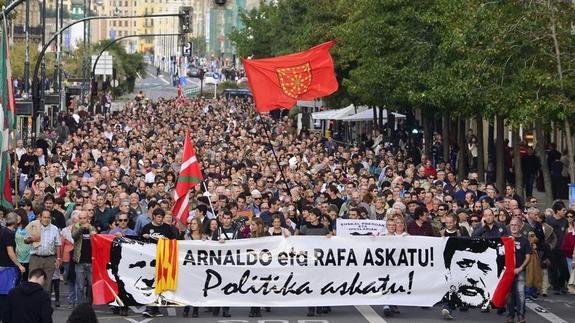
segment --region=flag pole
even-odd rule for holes
[[[202,181],[202,184],[204,188],[205,192],[209,193],[207,195],[209,203],[209,205],[213,215],[217,218],[217,215],[214,210],[210,196],[211,196],[211,194],[208,190],[206,186],[205,181]]]
[[[19,199],[19,195],[18,176],[19,178],[18,169],[18,162],[19,164],[18,156],[16,152],[17,144],[17,127],[13,132],[14,139],[13,140],[13,154],[15,162],[14,165],[15,166],[13,174],[14,174],[14,184],[15,199],[13,205],[15,209],[18,207],[20,201]]]
[[[291,198],[291,192],[290,188],[286,179],[282,168],[279,162],[279,160],[275,152],[275,150],[271,141],[271,138],[268,133],[269,130],[267,124],[264,122],[261,114],[259,114],[259,120],[262,125],[264,128],[264,132],[269,143],[271,148],[272,153],[275,159],[277,165],[280,171],[280,173],[286,187],[288,193]]]

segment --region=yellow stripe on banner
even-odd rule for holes
[[[155,293],[160,294],[165,291],[175,291],[177,287],[178,261],[178,245],[177,240],[171,240],[163,238],[158,241],[156,256],[156,280]]]

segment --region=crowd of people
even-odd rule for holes
[[[15,280],[13,286],[0,286],[1,313],[6,313],[6,300],[19,297],[10,288],[34,282],[54,297],[53,306],[58,307],[64,302],[71,308],[91,300],[91,235],[107,233],[155,242],[161,237],[193,240],[204,239],[221,240],[298,235],[336,235],[337,219],[368,219],[385,221],[389,236],[499,237],[513,236],[516,242],[516,277],[507,309],[497,309],[500,314],[506,313],[509,322],[525,322],[525,299],[568,293],[567,282],[573,270],[575,239],[574,212],[559,200],[546,210],[534,196],[527,196],[510,185],[500,193],[493,183],[480,179],[472,167],[464,178],[457,178],[454,162],[426,156],[419,141],[399,139],[390,146],[387,139],[374,134],[367,144],[348,146],[308,130],[298,131],[293,120],[286,116],[258,115],[249,99],[183,99],[136,100],[128,102],[123,111],[105,114],[82,113],[79,120],[63,114],[56,129],[46,132],[30,147],[19,141],[14,153],[18,185],[14,189],[19,198],[15,209],[0,208],[0,274]],[[172,214],[173,194],[177,182],[186,130],[190,132],[205,180],[205,186],[197,185],[190,193],[190,217],[183,223]],[[453,305],[445,304],[441,313],[446,320],[455,318]],[[308,308],[308,316],[328,314],[331,307]],[[211,315],[230,317],[230,308],[211,309]],[[67,300],[60,302],[60,282],[68,284]],[[400,313],[396,306],[384,306],[384,315],[391,316]],[[183,315],[199,316],[199,309],[186,307]],[[249,316],[262,317],[261,307],[251,307]],[[143,315],[160,316],[160,309],[151,307]],[[408,134],[400,127],[394,138],[407,138]],[[127,315],[127,308],[113,307],[116,314]],[[490,311],[487,303],[481,310]]]

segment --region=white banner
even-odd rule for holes
[[[383,236],[387,234],[386,221],[378,220],[361,220],[341,219],[336,220],[336,228],[337,236],[347,236],[362,235],[379,236]]]
[[[297,236],[288,238],[274,237],[228,241],[221,243],[214,241],[178,241],[177,288],[173,291],[155,294],[156,245],[130,240],[109,240],[110,247],[94,247],[103,254],[94,254],[94,294],[102,295],[111,287],[123,303],[128,305],[157,303],[179,305],[208,306],[284,306],[391,305],[431,306],[443,299],[478,306],[489,302],[502,275],[505,261],[502,239],[478,239],[415,237],[348,237]]]

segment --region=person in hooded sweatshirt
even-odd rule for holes
[[[47,278],[45,271],[41,269],[36,269],[30,272],[28,281],[14,288],[9,292],[7,309],[4,323],[19,323],[23,322],[30,323],[52,323],[52,316],[53,310],[50,304],[50,299],[49,295],[43,288],[44,283]]]

